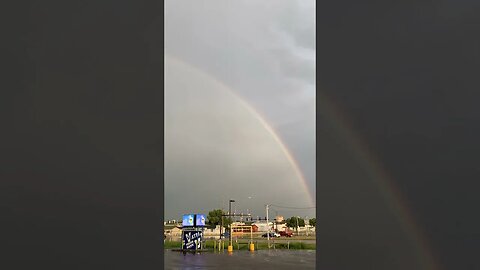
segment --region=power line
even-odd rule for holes
[[[273,206],[279,208],[294,209],[312,209],[316,208],[316,206],[308,207],[297,207],[285,206],[281,206],[273,204],[269,204],[269,206]]]

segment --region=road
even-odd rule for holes
[[[316,239],[297,239],[293,237],[289,238],[283,237],[279,238],[270,238],[270,242],[273,243],[278,243],[297,242],[301,242],[310,244],[314,244],[316,243]],[[260,242],[266,242],[268,241],[267,238],[253,238],[253,241]],[[238,239],[238,241],[244,242],[249,241],[249,239]]]
[[[165,269],[179,270],[196,269],[226,269],[239,270],[252,269],[275,270],[306,269],[304,270],[315,269],[315,251],[295,250],[261,250],[256,252],[242,251],[235,251],[230,254],[226,252],[206,252],[198,254],[182,254],[181,252],[165,251],[164,256],[165,263],[164,264]]]

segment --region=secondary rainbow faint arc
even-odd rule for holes
[[[333,100],[324,93],[317,91],[317,93],[320,97],[322,111],[328,114],[327,119],[332,122],[338,133],[344,136],[349,143],[357,160],[366,168],[371,179],[375,181],[377,186],[380,190],[380,193],[384,198],[390,208],[400,222],[406,234],[412,242],[416,244],[418,260],[425,266],[425,269],[436,270],[441,269],[440,264],[435,259],[426,238],[424,234],[415,222],[413,216],[409,210],[408,205],[392,178],[374,155],[360,139],[359,135],[354,133],[352,126]]]
[[[297,162],[288,148],[275,131],[272,127],[258,111],[256,110],[233,90],[228,86],[211,75],[194,66],[179,59],[171,55],[165,54],[165,58],[176,63],[187,67],[194,70],[199,73],[208,78],[222,89],[231,95],[243,105],[259,122],[271,136],[273,140],[277,143],[287,159],[293,168],[293,169],[300,181],[302,186],[307,194],[309,199],[312,207],[316,204],[312,194],[309,190],[306,179],[304,175]]]

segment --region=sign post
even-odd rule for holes
[[[183,215],[182,230],[182,250],[201,250],[202,248],[203,232],[205,224],[205,215],[201,214],[189,214]]]

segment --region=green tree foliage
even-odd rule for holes
[[[207,224],[214,226],[215,226],[221,223],[221,216],[223,212],[221,209],[217,209],[210,211],[207,216]]]
[[[222,214],[226,214],[220,209],[216,209],[211,211],[210,211],[207,216],[207,224],[211,226],[214,226],[221,225],[222,221]],[[232,223],[232,219],[229,217],[223,217],[223,223],[225,228],[227,228],[229,224],[230,224]]]
[[[303,227],[305,226],[305,222],[303,218],[297,217],[290,217],[292,218],[288,218],[286,221],[287,226],[291,228],[296,228],[297,226],[297,219],[298,221],[298,225],[299,227]]]
[[[314,228],[316,225],[316,218],[311,218],[313,219],[309,219],[309,225],[313,226]]]
[[[226,227],[227,229],[229,225],[233,223],[233,222],[232,218],[228,217],[224,217],[224,221],[223,221],[225,229]]]

